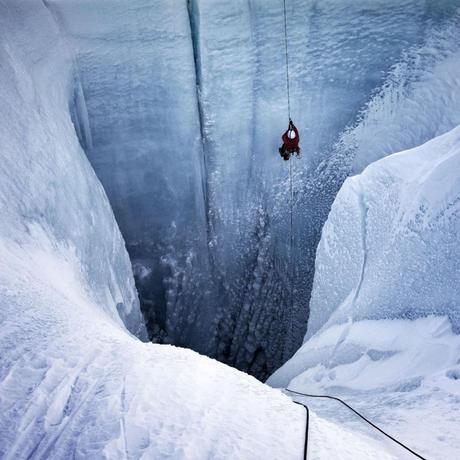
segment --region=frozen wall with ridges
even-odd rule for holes
[[[210,321],[214,317],[208,295],[213,288],[209,282],[209,257],[207,243],[202,146],[198,113],[193,49],[190,37],[190,26],[186,2],[156,1],[102,1],[95,4],[91,1],[53,1],[48,2],[76,51],[79,75],[91,133],[91,145],[86,145],[86,152],[107,192],[130,253],[148,328],[155,339],[209,351],[204,336],[209,337]]]
[[[105,192],[80,146],[69,113],[73,84],[73,67],[72,56],[49,11],[38,2],[26,2],[19,4],[9,1],[1,3],[0,30],[0,70],[2,77],[0,92],[0,137],[2,141],[0,168],[0,207],[2,214],[0,222],[1,265],[8,266],[10,257],[21,257],[36,265],[36,269],[48,275],[53,283],[64,292],[73,289],[72,283],[68,284],[67,273],[60,273],[50,260],[55,256],[64,258],[72,265],[75,277],[89,298],[121,325],[120,318],[131,332],[146,339],[145,325],[140,310],[129,258]]]
[[[77,52],[83,93],[87,109],[92,145],[85,149],[108,193],[134,263],[145,312],[150,313],[150,331],[155,340],[167,340],[196,348],[264,378],[299,347],[306,329],[317,242],[335,196],[356,162],[361,168],[376,157],[367,158],[364,146],[372,134],[370,123],[364,127],[363,117],[374,110],[372,103],[394,78],[402,85],[432,71],[433,59],[418,59],[431,46],[433,56],[442,58],[454,48],[457,1],[320,1],[292,0],[287,2],[292,106],[292,116],[300,129],[303,160],[293,163],[294,247],[290,250],[289,166],[278,157],[279,138],[287,122],[285,74],[283,2],[202,0],[153,2],[147,0],[99,2],[96,7],[85,0],[54,0],[50,3]],[[426,126],[438,126],[438,133],[452,128],[453,119],[436,112],[425,118]],[[409,130],[403,149],[422,143],[428,134]],[[408,68],[407,74],[398,74],[394,65]],[[395,150],[379,148],[379,156]],[[431,40],[438,33],[445,41]],[[412,60],[420,60],[419,66],[411,66]]]
[[[411,150],[392,155],[367,167],[362,174],[347,180],[336,198],[329,217],[324,227],[317,255],[315,279],[311,303],[311,310],[307,337],[312,337],[323,325],[351,320],[391,318],[413,318],[432,314],[449,316],[456,333],[460,331],[459,293],[457,288],[460,272],[457,241],[460,228],[460,178],[458,174],[460,163],[460,127]]]
[[[318,249],[308,328],[304,343],[294,356],[269,378],[268,383],[273,386],[290,388],[296,391],[342,397],[392,433],[404,433],[405,440],[428,458],[454,458],[460,447],[457,434],[456,415],[460,409],[458,394],[460,339],[460,294],[458,288],[460,273],[458,237],[460,230],[460,126],[415,148],[388,156],[370,165],[360,174],[346,180],[335,201],[323,230]],[[328,418],[352,425],[350,418],[329,413]]]

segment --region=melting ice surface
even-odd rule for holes
[[[306,329],[316,247],[332,202],[346,175],[387,154],[418,145],[458,124],[458,111],[443,109],[446,104],[454,108],[458,101],[458,70],[451,61],[459,46],[458,1],[377,0],[331,0],[323,1],[291,0],[287,2],[292,104],[292,115],[302,134],[303,160],[294,162],[294,248],[290,250],[288,166],[276,154],[287,121],[282,0],[219,0],[100,2],[96,5],[83,0],[52,0],[48,2],[77,54],[75,66],[77,78],[74,117],[85,150],[107,192],[131,256],[150,334],[154,339],[192,347],[263,378],[285,361],[299,347]],[[400,105],[399,118],[393,116],[395,107]]]

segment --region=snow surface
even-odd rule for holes
[[[294,251],[289,250],[289,168],[278,156],[281,133],[287,129],[283,5],[281,0],[155,0],[108,1],[48,0],[77,55],[78,81],[74,115],[85,150],[111,201],[136,270],[137,282],[153,339],[190,346],[264,378],[298,349],[305,334],[317,243],[332,202],[346,176],[382,156],[404,148],[412,147],[454,127],[457,99],[450,98],[458,86],[458,64],[442,64],[458,47],[458,0],[429,1],[409,0],[291,0],[287,2],[291,77],[292,117],[299,128],[303,159],[294,163]],[[397,95],[407,97],[397,117],[390,117],[398,108]],[[409,119],[428,129],[404,129]],[[291,306],[291,279],[295,279],[294,300]],[[443,113],[444,103],[454,109]],[[388,102],[378,105],[378,95]],[[288,277],[293,264],[296,276]],[[370,139],[374,148],[365,150]]]
[[[460,444],[458,433],[458,422],[460,415],[460,337],[452,332],[451,325],[447,318],[429,316],[415,320],[365,320],[331,326],[322,330],[306,342],[294,356],[267,381],[274,387],[288,386],[292,390],[311,394],[336,396],[343,399],[380,427],[428,459],[438,460],[459,458]],[[381,436],[353,414],[334,401],[299,397],[295,394],[295,399],[305,403],[320,416],[356,433],[361,432],[385,442],[385,447],[399,459],[414,458],[410,454]]]
[[[460,271],[458,238],[460,227],[460,125],[452,130],[416,148],[391,155],[368,166],[361,174],[348,179],[337,196],[323,231],[318,249],[309,323],[304,346],[268,380],[269,385],[289,388],[303,392],[341,396],[383,427],[431,459],[457,458],[460,453],[458,426],[460,411],[459,373],[460,369]],[[312,405],[320,414],[357,428],[356,421],[348,414],[333,414],[329,401]]]
[[[132,336],[88,298],[68,261],[42,253],[25,260],[15,245],[6,249],[2,241],[0,273],[1,334],[0,403],[0,457],[6,459],[29,458],[105,458],[144,459],[166,458],[183,459],[220,458],[301,458],[305,419],[304,409],[291,403],[287,397],[263,385],[251,377],[190,351],[163,345],[144,344]],[[54,270],[52,278],[41,271],[43,258]],[[65,284],[55,277],[56,272],[61,274]]]
[[[281,393],[236,370],[187,350],[142,342],[132,334],[145,335],[129,263],[122,239],[103,190],[79,146],[68,110],[73,109],[72,86],[76,84],[72,70],[72,58],[49,11],[38,1],[0,0],[0,136],[2,148],[0,154],[0,458],[5,459],[87,459],[91,458],[124,459],[302,459],[306,411]],[[327,458],[332,448],[344,459],[393,459],[375,441],[364,435],[353,433],[312,414],[311,458]],[[77,131],[86,129],[83,123],[76,126]]]
[[[56,282],[40,272],[31,260],[22,258],[15,247],[6,249],[2,244],[2,259],[8,249],[8,264],[0,265],[1,306],[0,431],[0,457],[6,459],[28,458],[37,459],[96,458],[119,459],[298,459],[302,459],[305,428],[305,409],[294,404],[283,394],[234,369],[185,349],[141,342],[132,336],[87,298],[67,261],[42,254],[49,264],[65,276],[67,289],[64,293]],[[309,458],[374,459],[396,459],[369,436],[344,429],[311,413]]]

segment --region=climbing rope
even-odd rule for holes
[[[377,426],[344,401],[337,397],[326,395],[317,395],[301,393],[286,388],[288,392],[306,397],[315,398],[321,398],[335,400],[343,405],[379,432],[421,460],[428,460]],[[294,293],[294,275],[293,252],[294,241],[293,228],[293,192],[292,169],[292,155],[289,161],[290,200],[290,253],[289,255],[291,268],[290,272],[290,288],[291,318],[291,324],[290,328],[292,329],[293,319]],[[285,52],[286,76],[286,85],[288,109],[288,114],[289,122],[291,119],[290,92],[289,58],[288,49],[287,16],[286,5],[286,0],[283,0],[284,24]],[[293,402],[303,406],[306,410],[306,429],[304,449],[304,459],[307,460],[308,435],[309,425],[309,410],[306,405],[296,401]]]
[[[290,185],[290,202],[291,206],[290,215],[290,238],[291,252],[292,254],[293,244],[293,195],[293,191],[292,170],[292,163],[290,159],[289,163],[289,167]]]
[[[292,401],[296,404],[300,405],[304,407],[306,411],[306,426],[305,433],[304,452],[304,460],[307,460],[308,442],[309,422],[309,410],[308,406],[302,403],[296,401]]]
[[[290,325],[289,330],[292,330],[293,320],[294,292],[294,275],[293,252],[294,241],[293,230],[293,191],[292,168],[292,154],[289,160],[289,176],[290,198],[290,225],[289,229],[290,235],[289,258],[290,270],[286,271],[289,275],[290,303]],[[288,109],[288,118],[291,122],[290,93],[289,58],[288,53],[288,44],[287,21],[286,0],[283,0],[284,23],[285,55],[286,79],[286,86]]]
[[[289,68],[288,45],[287,24],[286,1],[287,0],[283,0],[284,16],[284,21],[285,43],[285,50],[286,72],[286,86],[287,92],[288,110],[288,114],[289,120],[291,119],[290,102],[290,91],[289,72]]]
[[[409,452],[413,455],[422,460],[428,460],[410,448],[394,437],[387,433],[364,416],[340,398],[332,396],[326,395],[322,395],[308,394],[299,392],[286,388],[285,391],[305,397],[316,398],[330,399],[339,402],[375,429],[388,438]],[[307,410],[307,431],[308,427],[309,412],[307,406],[303,405]],[[307,434],[306,440],[308,437],[308,432]],[[305,453],[307,448],[305,447]]]
[[[290,190],[290,263],[291,267],[290,274],[291,283],[290,281],[291,295],[290,299],[291,303],[291,312],[294,302],[294,274],[293,253],[294,245],[293,222],[293,191],[292,168],[292,157],[289,161],[289,168]]]

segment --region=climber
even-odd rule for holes
[[[300,155],[299,138],[299,133],[297,128],[293,123],[291,119],[289,119],[289,125],[287,130],[282,136],[283,145],[279,148],[279,152],[282,158],[286,161],[290,159],[291,155],[296,154],[299,159]]]

